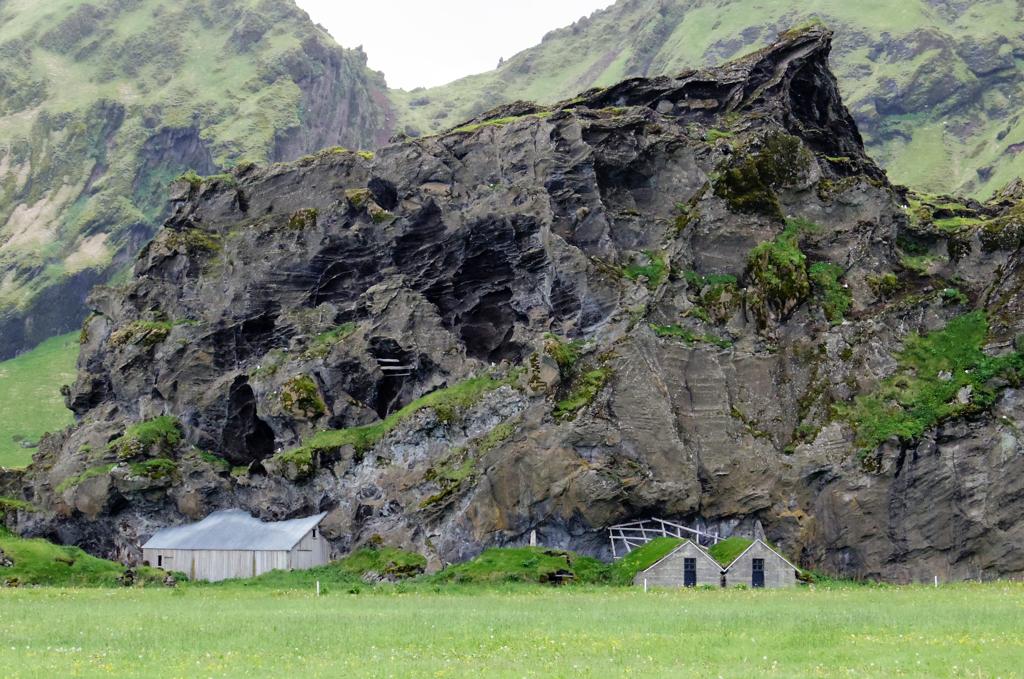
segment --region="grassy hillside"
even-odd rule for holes
[[[13,562],[12,566],[0,566],[0,587],[46,586],[57,587],[115,587],[123,585],[122,581],[126,568],[120,564],[94,557],[77,548],[60,546],[38,539],[24,539],[14,536],[0,526],[0,551],[5,561]],[[164,573],[155,569],[141,568],[138,572],[137,584],[161,585],[164,577]],[[0,497],[0,517],[8,502]]]
[[[59,390],[61,385],[73,383],[75,376],[75,366],[79,351],[78,334],[74,333],[50,339],[31,351],[9,360],[0,363],[0,467],[22,467],[29,463],[34,450],[22,444],[36,444],[43,433],[58,430],[72,423],[72,414],[65,406]]]
[[[206,175],[239,162],[290,159],[329,145],[372,146],[386,127],[382,108],[376,103],[385,88],[381,75],[367,71],[363,53],[342,50],[290,0],[199,0],[183,3],[161,0],[5,0],[0,8],[0,359],[54,334],[76,328],[84,315],[82,300],[90,286],[126,264],[128,252],[137,250],[166,215],[169,181],[191,167]]]
[[[0,589],[0,666],[7,678],[82,676],[225,677],[294,676],[299,668],[305,677],[575,677],[850,677],[1012,677],[1020,675],[1021,640],[1024,636],[1024,586],[1020,582],[940,587],[766,590],[661,591],[645,594],[640,589],[532,588],[440,594],[387,589],[353,595],[341,590],[316,599],[311,591],[285,593],[212,588],[100,590]]]
[[[548,103],[570,97],[591,86],[607,86],[628,76],[670,74],[701,65],[719,63],[771,42],[779,32],[813,19],[823,20],[837,32],[833,62],[847,102],[864,130],[869,148],[896,181],[930,191],[962,190],[986,197],[1015,176],[1024,174],[1024,114],[1012,103],[1024,99],[1024,32],[1020,28],[1023,10],[1017,0],[982,0],[971,3],[938,3],[925,0],[847,2],[838,0],[622,0],[615,5],[567,28],[549,33],[541,44],[508,60],[499,69],[434,89],[392,93],[404,125],[419,133],[449,127],[497,104],[514,99],[528,99]]]

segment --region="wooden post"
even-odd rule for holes
[[[644,582],[644,592],[647,593],[648,591],[648,581],[646,577],[643,582]]]
[[[316,595],[318,598],[321,594],[321,589],[320,582],[318,579],[316,582]]]
[[[530,539],[530,546],[532,547],[536,547],[537,545],[537,534],[536,530],[531,530]]]
[[[937,588],[939,584],[939,580],[937,575],[935,575],[934,578],[934,587],[936,587]]]

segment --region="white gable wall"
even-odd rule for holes
[[[634,585],[643,585],[646,579],[648,587],[684,587],[684,563],[686,558],[694,558],[696,562],[696,586],[708,585],[718,587],[721,581],[721,568],[711,558],[692,542],[688,541],[655,564],[635,576]]]
[[[796,585],[796,573],[794,567],[760,541],[756,541],[753,545],[730,565],[726,572],[726,586],[736,586],[741,585],[750,587],[752,583],[752,567],[754,558],[764,559],[764,587],[769,588],[791,587]]]

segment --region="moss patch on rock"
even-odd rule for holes
[[[510,383],[510,379],[498,379],[486,376],[470,379],[448,388],[437,390],[418,399],[384,419],[368,425],[337,430],[326,430],[317,433],[305,441],[301,447],[275,455],[276,460],[298,464],[306,468],[313,468],[315,455],[333,453],[348,445],[352,445],[358,455],[362,455],[405,420],[422,410],[430,408],[451,407],[461,412],[476,403],[487,393]]]
[[[714,184],[714,194],[726,201],[733,212],[764,215],[781,221],[783,217],[776,190],[796,182],[805,173],[811,157],[798,138],[782,133],[767,135],[758,151],[739,155],[723,169]]]
[[[730,348],[733,344],[731,341],[709,333],[701,333],[676,325],[663,325],[651,324],[650,327],[658,337],[678,339],[688,344],[706,343],[722,349]]]
[[[556,420],[565,421],[574,419],[580,411],[591,405],[612,375],[612,369],[604,364],[603,366],[581,373],[574,381],[567,396],[556,404],[553,414]]]
[[[647,262],[636,261],[622,268],[623,275],[631,281],[644,281],[650,291],[656,291],[666,279],[670,270],[664,253],[648,250],[641,255]]]
[[[301,230],[316,226],[319,213],[317,209],[312,208],[298,210],[289,217],[288,224],[288,228],[292,230]]]
[[[914,334],[905,339],[903,350],[896,355],[898,366],[896,373],[883,381],[874,392],[857,397],[852,405],[837,406],[837,414],[848,421],[855,430],[857,444],[865,451],[870,451],[891,438],[911,443],[932,428],[946,420],[988,410],[1006,386],[1020,384],[1024,374],[1024,354],[1018,351],[1001,356],[988,356],[983,350],[988,339],[989,321],[984,311],[975,311],[954,319],[943,329],[923,336]]]
[[[169,335],[173,326],[169,321],[149,321],[139,320],[130,323],[113,332],[109,339],[111,346],[120,347],[131,344],[151,348],[163,342]]]
[[[770,309],[781,315],[787,313],[808,297],[811,285],[807,269],[807,258],[800,248],[800,235],[811,226],[805,222],[791,219],[782,233],[774,239],[760,244],[750,251],[747,261],[747,277],[759,294],[753,298],[755,311],[763,325]]]
[[[301,375],[291,379],[283,385],[281,396],[282,407],[289,413],[298,418],[311,420],[323,416],[326,412],[326,406],[315,381],[309,375]]]
[[[161,416],[129,426],[121,437],[117,438],[108,445],[108,451],[116,455],[120,459],[125,460],[144,456],[163,457],[170,456],[183,437],[180,422],[175,416]]]
[[[852,304],[852,295],[846,285],[842,283],[843,271],[841,267],[827,262],[817,262],[809,268],[809,277],[813,287],[816,299],[830,323],[835,324],[842,323]]]

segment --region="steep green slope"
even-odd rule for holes
[[[190,168],[209,174],[241,162],[291,159],[326,146],[372,147],[386,127],[382,76],[367,70],[363,53],[342,50],[290,0],[199,0],[185,4],[163,0],[9,0],[0,3],[0,359],[54,334],[76,328],[84,317],[83,297],[91,286],[125,265],[166,215],[168,181]]]
[[[986,197],[1024,170],[1024,116],[1011,102],[1024,100],[1024,34],[1021,5],[1015,0],[952,0],[948,2],[867,0],[621,0],[614,6],[546,36],[541,45],[516,55],[496,70],[433,89],[391,93],[401,116],[399,126],[417,134],[449,127],[507,100],[524,99],[548,102],[567,98],[591,86],[608,86],[627,76],[673,74],[698,65],[719,63],[771,42],[778,33],[812,19],[821,19],[837,32],[833,66],[839,76],[845,100],[858,120],[872,154],[888,169],[893,180],[929,191],[964,191]]]
[[[78,334],[73,333],[48,340],[33,350],[8,361],[0,362],[0,467],[22,467],[28,464],[34,451],[30,446],[37,442],[43,433],[59,429],[72,423],[72,414],[65,406],[59,391],[60,385],[73,383],[75,376],[75,365],[79,351]]]

